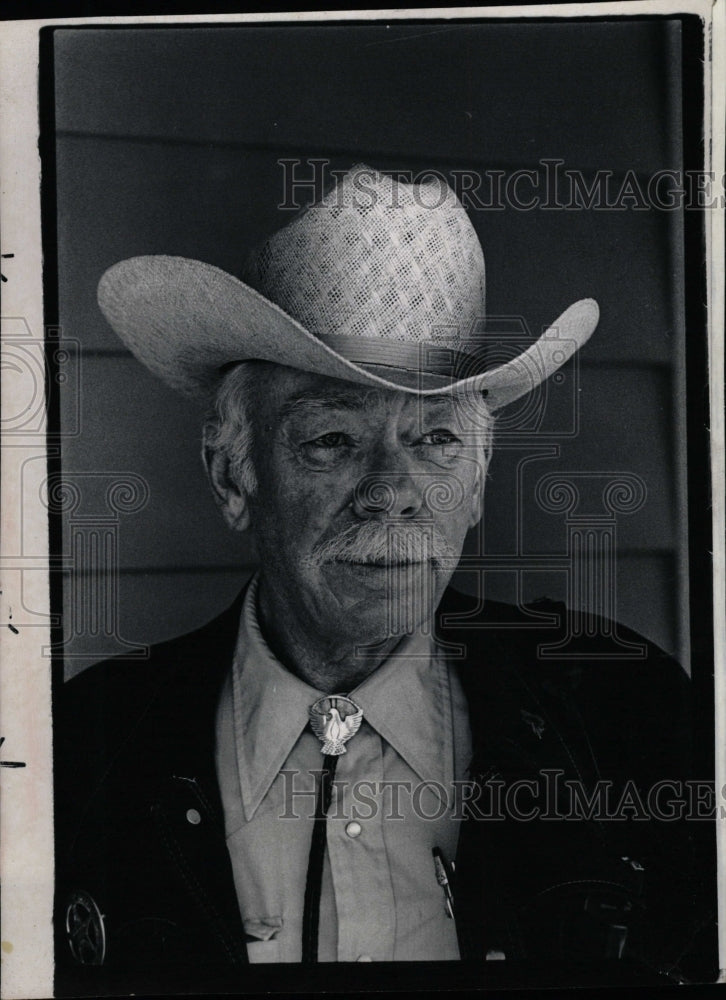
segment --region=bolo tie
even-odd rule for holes
[[[313,731],[322,743],[323,765],[320,773],[306,879],[302,929],[302,962],[308,964],[317,964],[322,881],[326,844],[327,813],[330,806],[337,762],[339,757],[346,752],[345,744],[359,729],[364,713],[351,699],[344,695],[329,695],[318,700],[309,709],[310,724]]]

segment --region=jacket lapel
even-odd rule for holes
[[[231,607],[196,636],[186,659],[179,665],[162,697],[159,710],[154,712],[154,732],[149,734],[155,745],[164,747],[151,811],[160,844],[194,905],[205,915],[213,934],[229,962],[236,964],[248,961],[224,829],[224,818],[216,774],[215,756],[216,712],[220,689],[233,658],[244,590]],[[186,730],[179,732],[180,720],[186,720]]]
[[[545,638],[540,630],[500,623],[503,609],[496,605],[477,618],[477,629],[443,629],[447,641],[467,647],[460,674],[469,705],[473,752],[470,772],[475,792],[468,816],[462,826],[456,866],[457,922],[462,958],[484,959],[488,953],[503,953],[510,959],[537,958],[564,963],[595,949],[595,958],[617,957],[618,941],[611,933],[612,926],[620,928],[640,889],[638,875],[628,868],[598,822],[563,821],[568,805],[565,782],[574,782],[588,794],[598,778],[598,768],[575,704],[576,671],[558,664],[551,666],[537,658],[537,645]],[[463,599],[449,591],[441,609],[449,617]]]
[[[109,757],[96,762],[101,777],[96,787],[83,789],[89,800],[68,855],[60,858],[63,883],[59,924],[66,919],[67,900],[79,889],[91,897],[104,919],[100,930],[105,938],[103,964],[108,971],[187,968],[195,976],[197,970],[247,963],[247,953],[224,831],[223,813],[216,780],[215,751],[216,710],[221,684],[232,661],[243,595],[224,614],[198,632],[155,648],[148,662],[140,664],[108,663],[104,689],[105,713],[115,725],[127,720],[114,714],[113,693],[115,681],[134,670],[144,677],[133,708],[134,719],[119,742],[109,739],[100,744]],[[66,955],[68,943],[59,944]]]

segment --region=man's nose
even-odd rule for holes
[[[387,462],[378,469],[370,471],[359,480],[354,491],[353,509],[357,516],[364,519],[384,516],[394,518],[412,518],[419,515],[425,503],[425,495],[427,483],[424,476],[412,469],[405,457],[389,455]]]

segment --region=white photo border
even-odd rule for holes
[[[53,849],[51,665],[39,650],[50,643],[47,509],[39,502],[18,521],[13,503],[3,503],[0,614],[0,738],[0,761],[26,765],[0,768],[3,807],[0,816],[0,877],[2,885],[2,997],[8,1000],[50,997],[53,990],[52,904],[53,900]],[[711,41],[711,56],[704,66],[706,136],[711,136],[709,169],[722,179],[724,172],[726,1],[638,0],[634,2],[225,15],[74,17],[4,22],[0,34],[0,157],[3,272],[2,340],[21,346],[25,337],[33,371],[43,371],[43,306],[38,96],[39,31],[48,26],[84,26],[308,22],[453,18],[555,18],[695,14],[702,18]],[[726,786],[726,626],[724,474],[724,212],[711,212],[707,227],[713,505],[716,745],[716,789]],[[41,415],[31,434],[2,437],[2,498],[7,501],[16,492],[18,469],[25,459],[46,454],[45,423]],[[36,404],[42,383],[28,384],[28,368],[2,364],[2,424],[13,415]],[[726,968],[726,820],[718,820],[720,966]],[[17,629],[13,623],[13,611],[26,603],[37,613],[37,623]],[[23,544],[33,538],[32,554],[24,555]]]

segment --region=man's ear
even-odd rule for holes
[[[477,467],[474,485],[472,489],[470,515],[469,528],[475,527],[479,522],[483,515],[484,501],[484,490],[486,475],[486,468],[481,462],[477,462]]]
[[[203,448],[202,455],[209,480],[218,506],[227,524],[231,529],[241,532],[248,528],[250,523],[249,498],[246,491],[235,480],[231,473],[228,455],[223,450],[213,448],[205,444]]]

